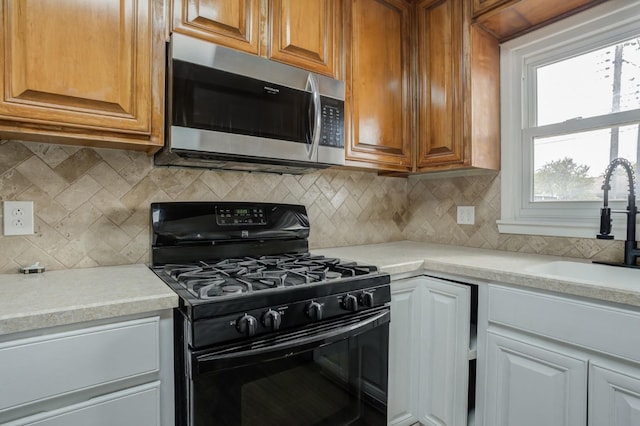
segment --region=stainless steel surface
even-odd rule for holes
[[[270,81],[286,87],[302,90],[306,90],[309,72],[301,69],[242,52],[237,51],[184,35],[173,33],[172,38],[172,58],[181,60],[265,81]],[[345,85],[343,81],[337,80],[318,74],[313,74],[317,81],[320,95],[341,100],[345,100]]]
[[[317,153],[310,152],[313,156],[309,157],[307,144],[231,133],[171,126],[171,149],[177,149],[188,150],[196,152],[212,152],[231,155],[248,155],[263,158],[276,158],[294,161],[308,162],[312,163],[317,161]],[[343,157],[345,151],[338,149]]]
[[[337,165],[345,165],[345,157],[344,148],[339,148],[320,145],[317,151],[318,164]]]
[[[311,138],[311,148],[309,154],[310,161],[315,154],[317,162],[317,149],[320,139],[322,128],[322,116],[320,95],[318,85],[316,79],[312,73],[309,73],[308,78],[308,84],[311,88],[312,94],[313,107],[315,112],[314,119],[314,123]]]

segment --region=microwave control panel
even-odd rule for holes
[[[322,107],[322,127],[320,145],[325,146],[344,148],[344,102],[333,100],[334,99],[323,98]]]

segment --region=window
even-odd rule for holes
[[[502,113],[502,216],[498,223],[500,232],[594,238],[599,228],[599,214],[603,193],[601,188],[606,167],[614,158],[623,157],[635,165],[637,175],[640,162],[640,3],[626,0],[613,0],[502,45],[501,51]],[[614,209],[625,209],[628,186],[625,174],[620,170],[612,180],[610,195]],[[614,219],[614,235],[624,238],[624,214]]]

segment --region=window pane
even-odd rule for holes
[[[584,118],[640,108],[640,39],[636,38],[592,52],[537,68],[536,72],[537,94],[537,126],[562,122],[579,117]]]
[[[621,157],[628,159],[638,170],[639,124],[615,128],[610,128],[593,131],[549,137],[534,138],[534,202],[553,201],[593,201],[602,199],[602,185],[606,168],[612,158]],[[612,189],[609,195],[611,200],[626,200],[628,187],[626,175],[620,167],[611,182]],[[616,143],[617,132],[617,149],[615,149]]]

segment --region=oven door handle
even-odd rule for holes
[[[228,351],[223,353],[198,355],[193,357],[192,364],[192,372],[194,377],[202,374],[250,365],[290,356],[318,348],[362,334],[390,321],[390,310],[386,308],[371,316],[355,323],[339,326],[314,334],[292,339],[287,339],[283,342],[242,351]]]

